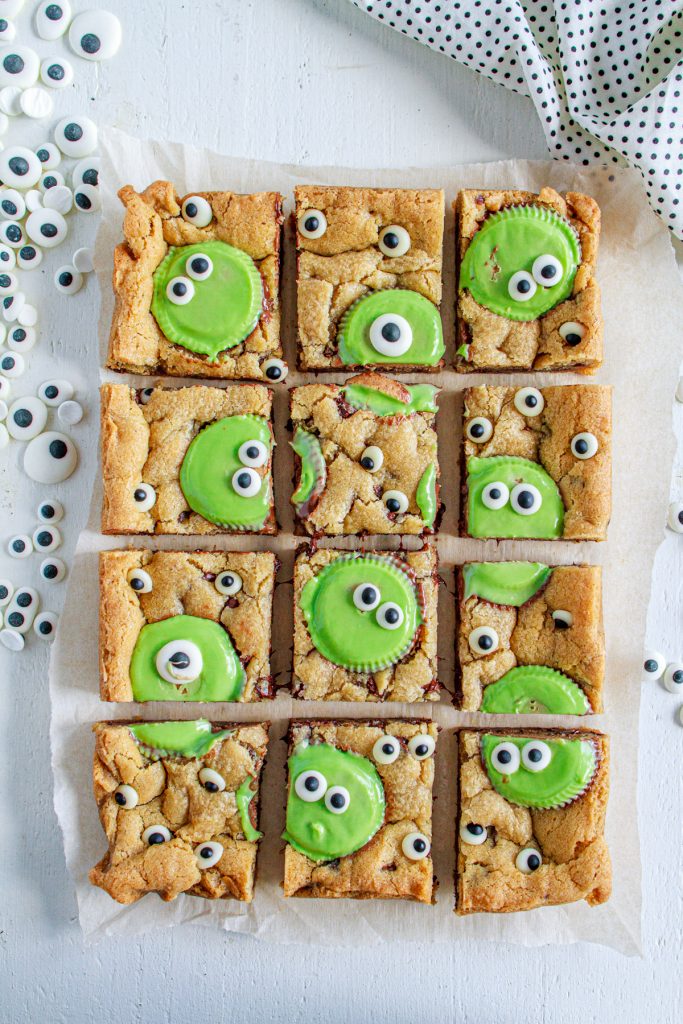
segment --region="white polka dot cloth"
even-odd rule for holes
[[[583,164],[625,160],[640,171],[652,206],[678,238],[683,238],[683,128],[681,98],[683,86],[683,6],[680,0],[635,0],[619,2],[600,0],[571,0],[542,3],[537,0],[375,0],[351,0],[358,7],[390,27],[449,56],[514,91],[531,98],[543,125],[549,150],[554,157]]]

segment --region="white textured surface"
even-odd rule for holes
[[[640,817],[644,871],[644,960],[627,960],[597,947],[525,949],[491,945],[417,948],[409,942],[369,950],[287,949],[188,926],[138,942],[104,941],[92,950],[83,947],[53,811],[47,744],[46,649],[32,641],[21,655],[0,654],[0,732],[4,754],[0,768],[0,907],[2,1019],[8,1021],[177,1023],[198,1020],[377,1022],[598,1022],[653,1020],[668,1024],[679,1015],[681,920],[681,767],[683,731],[674,721],[678,702],[655,684],[648,685],[642,705]],[[545,157],[542,134],[529,104],[377,25],[340,0],[277,0],[169,3],[164,0],[120,0],[113,6],[124,22],[124,43],[117,61],[94,68],[77,59],[75,87],[56,95],[56,115],[82,112],[135,133],[200,143],[225,152],[303,163],[341,163],[360,166],[427,164],[516,156]],[[47,376],[69,376],[78,386],[96,359],[94,280],[73,300],[58,299],[50,278],[86,234],[82,227],[30,277],[29,298],[41,311],[41,339],[13,393],[26,394]],[[668,532],[659,553],[647,642],[676,658],[683,652],[680,582],[683,559],[682,539]],[[14,469],[20,446],[12,442],[0,493],[5,518],[2,540],[33,525],[39,496]],[[80,473],[56,490],[68,510],[63,529],[67,561],[88,505]],[[86,463],[94,459],[96,408],[88,395],[86,419],[73,431]],[[647,417],[647,369],[656,370],[656,339],[644,339],[643,415]],[[32,578],[3,555],[0,572],[22,582],[35,580],[39,559],[29,559]],[[34,4],[28,3],[19,20],[21,43],[34,45],[27,28]],[[48,136],[39,123],[25,122],[20,129],[33,144]],[[63,45],[35,42],[38,52],[61,53]],[[683,494],[680,454],[674,493]],[[683,434],[683,405],[675,410],[680,438]]]

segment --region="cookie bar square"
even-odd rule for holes
[[[124,242],[115,248],[113,282],[115,301],[107,364],[110,369],[145,374],[232,379],[279,380],[286,371],[281,359],[279,286],[282,197],[277,191],[243,195],[227,191],[196,193],[180,199],[171,182],[157,181],[140,194],[127,185],[118,192],[126,211],[123,224]]]
[[[593,385],[571,385],[540,388],[483,386],[465,390],[463,464],[464,492],[461,511],[465,534],[481,538],[605,540],[611,509],[611,387]]]
[[[295,189],[295,212],[298,264],[297,294],[298,312],[299,365],[302,371],[399,365],[403,369],[436,370],[443,362],[444,347],[439,305],[441,301],[444,198],[442,190],[377,189],[341,187],[300,186]]]
[[[523,713],[578,714],[603,711],[602,692],[605,667],[605,651],[602,615],[600,566],[576,565],[551,567],[536,562],[467,563],[458,569],[458,648],[460,703],[462,710],[504,714]]]
[[[307,721],[291,721],[289,733],[288,786],[285,839],[284,896],[369,899],[406,899],[432,904],[436,887],[431,856],[432,800],[437,725],[424,721]]]
[[[102,464],[104,485],[102,528],[103,534],[166,534],[205,535],[223,533],[276,533],[272,491],[272,396],[269,389],[261,385],[196,386],[176,389],[149,388],[136,391],[126,386],[106,384],[101,387]]]
[[[294,566],[294,613],[293,694],[302,700],[394,701],[411,702],[438,699],[440,688],[437,677],[437,609],[438,591],[437,558],[435,548],[427,544],[418,552],[352,552],[329,549],[301,549]]]
[[[302,533],[332,536],[359,534],[423,534],[437,531],[441,509],[435,421],[437,388],[427,384],[406,385],[370,371],[349,379],[345,384],[309,384],[290,390],[290,412],[294,435],[292,446],[296,455],[297,478],[292,500]]]
[[[456,912],[461,915],[479,912],[512,912],[585,900],[591,907],[608,901],[611,890],[611,863],[603,831],[609,787],[609,740],[604,734],[586,731],[496,730],[489,732],[464,730],[459,733],[459,810],[456,878]]]
[[[104,701],[254,701],[275,696],[270,667],[272,606],[277,559],[271,552],[254,553],[211,551],[152,551],[145,549],[100,552],[100,695]]]
[[[599,288],[595,276],[600,230],[600,209],[591,197],[570,191],[563,196],[549,187],[537,194],[521,190],[461,191],[454,205],[457,225],[456,261],[459,266],[457,346],[456,368],[461,372],[525,370],[570,370],[591,373],[602,363],[603,329]]]
[[[95,724],[94,789],[100,820],[109,844],[108,852],[90,872],[90,883],[103,889],[117,902],[129,905],[152,891],[168,902],[183,893],[214,899],[229,898],[250,902],[253,896],[258,842],[262,835],[258,830],[259,784],[268,742],[268,723],[233,724],[196,721],[116,723],[102,722]]]

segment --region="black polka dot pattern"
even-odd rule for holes
[[[515,0],[351,0],[357,7],[394,29],[458,61],[515,92],[530,97],[541,120],[550,153],[555,158],[585,165],[596,163],[631,164],[641,173],[652,207],[676,236],[683,239],[683,124],[681,100],[683,85],[683,25],[679,4],[666,0],[629,0],[624,2],[557,0],[523,5]]]

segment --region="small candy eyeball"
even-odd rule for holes
[[[412,737],[408,742],[408,750],[412,757],[419,761],[425,760],[434,754],[435,746],[435,741],[431,735],[419,733]]]
[[[379,764],[384,765],[388,765],[396,761],[400,755],[401,749],[401,745],[399,741],[395,736],[385,735],[375,741],[372,751],[373,759]]]
[[[667,524],[670,529],[677,533],[683,533],[683,502],[672,502],[669,506],[667,517]]]
[[[73,195],[73,201],[76,208],[79,212],[91,213],[99,211],[101,207],[101,199],[99,190],[97,187],[87,184],[81,184],[75,191]]]
[[[86,117],[79,117],[67,116],[58,123],[54,132],[54,141],[64,155],[75,158],[82,158],[88,156],[96,149],[98,140],[98,131],[94,122]]]
[[[557,283],[561,278],[563,274],[563,266],[556,257],[546,254],[538,257],[534,262],[532,268],[532,275],[536,283],[541,286],[546,288],[551,287]]]
[[[8,604],[12,598],[14,591],[13,583],[7,579],[0,579],[0,608],[1,608]]]
[[[35,26],[38,36],[45,40],[56,40],[66,32],[72,17],[72,12],[69,0],[62,0],[58,3],[50,2],[50,0],[44,0],[37,8],[35,14]]]
[[[30,87],[36,82],[39,72],[40,60],[36,52],[26,46],[14,46],[5,50],[0,60],[0,86],[13,86],[23,89]]]
[[[19,248],[25,241],[24,233],[22,227],[17,221],[9,220],[0,224],[0,242],[14,249]]]
[[[185,269],[188,276],[194,280],[201,281],[208,279],[211,275],[213,271],[213,263],[209,256],[202,253],[198,253],[188,258]]]
[[[487,829],[483,825],[476,823],[461,823],[459,833],[461,841],[466,844],[476,846],[481,845],[487,841],[488,837]]]
[[[32,212],[26,220],[26,230],[29,237],[33,242],[46,248],[56,247],[66,239],[68,232],[67,222],[59,211],[42,208]]]
[[[398,604],[391,602],[384,602],[378,609],[376,615],[377,622],[380,627],[389,630],[394,630],[399,628],[402,624],[404,620],[404,613]]]
[[[12,271],[15,267],[16,263],[16,254],[12,248],[3,244],[0,244],[0,272],[4,273]]]
[[[289,369],[286,363],[282,360],[278,358],[272,358],[265,361],[263,367],[265,376],[270,382],[275,383],[283,381],[288,374]]]
[[[663,683],[666,690],[671,693],[679,695],[683,693],[683,663],[675,662],[667,665],[666,669],[663,676]]]
[[[243,497],[252,497],[258,494],[262,488],[263,479],[253,468],[245,467],[233,473],[232,480],[232,487],[237,494]]]
[[[536,739],[525,744],[521,752],[522,763],[527,770],[531,772],[539,772],[545,769],[550,763],[552,757],[550,748],[546,742]]]
[[[54,143],[47,142],[40,145],[36,150],[36,156],[41,163],[42,167],[45,171],[55,169],[61,162],[61,154],[58,148]]]
[[[302,211],[299,215],[297,222],[297,227],[300,234],[305,238],[313,240],[320,238],[327,232],[327,220],[325,215],[322,211],[312,208]]]
[[[26,205],[23,196],[16,189],[8,188],[0,192],[0,216],[12,220],[21,220],[25,214],[26,210]]]
[[[226,789],[226,782],[222,775],[210,768],[204,767],[199,771],[198,776],[200,783],[204,789],[211,793],[221,792]]]
[[[99,176],[101,164],[101,158],[93,155],[79,161],[75,166],[72,172],[72,184],[75,191],[82,185],[89,185],[96,188],[99,184]]]
[[[37,338],[37,334],[33,326],[20,326],[12,329],[8,337],[7,343],[9,348],[15,351],[30,351],[35,345]],[[24,310],[27,310],[25,305]]]
[[[74,266],[79,273],[86,274],[91,273],[95,267],[93,261],[94,255],[93,250],[88,247],[81,247],[75,251],[72,262]]]
[[[238,459],[244,465],[254,468],[259,468],[267,463],[269,455],[268,449],[264,443],[259,440],[251,440],[243,443],[238,450]]]
[[[139,798],[138,794],[134,788],[127,784],[120,784],[114,791],[114,799],[118,806],[124,809],[129,810],[135,808],[139,802]]]
[[[431,848],[431,844],[429,838],[423,834],[416,831],[408,834],[403,840],[401,846],[402,852],[409,860],[418,861],[426,858],[430,854]]]
[[[59,582],[65,578],[66,574],[66,565],[60,558],[55,556],[44,559],[40,566],[40,575],[46,582],[55,583]]]
[[[408,511],[409,504],[407,496],[401,491],[391,489],[384,492],[382,496],[382,500],[386,507],[388,512],[392,514],[402,514]]]
[[[643,669],[647,678],[658,680],[662,677],[666,668],[666,660],[663,654],[654,650],[647,650],[644,656]]]
[[[161,824],[148,826],[143,832],[141,838],[143,843],[150,846],[155,845],[160,845],[171,840],[171,833],[167,827]]]
[[[140,568],[130,569],[127,575],[128,582],[132,589],[137,593],[150,593],[153,589],[153,582],[151,576],[146,570]]]
[[[173,304],[180,305],[188,304],[194,296],[194,285],[190,279],[181,275],[172,279],[168,284],[166,290],[166,294],[168,298]]]
[[[218,864],[223,855],[224,849],[221,843],[216,841],[204,842],[195,848],[195,854],[199,868],[206,869],[213,867]]]
[[[72,398],[74,394],[74,390],[73,386],[69,381],[62,379],[52,379],[42,383],[38,389],[37,395],[45,404],[51,407],[58,406],[62,402]]]
[[[25,396],[14,401],[9,407],[7,421],[7,429],[11,437],[20,440],[30,440],[38,436],[45,427],[47,420],[47,409],[40,399],[30,396]]]
[[[512,490],[510,496],[510,504],[514,512],[521,515],[532,515],[539,511],[542,505],[542,496],[539,490],[532,484],[525,483],[515,485]]]
[[[324,797],[325,805],[330,812],[334,814],[342,814],[346,812],[350,805],[350,795],[348,790],[342,786],[333,786],[328,789]]]
[[[232,570],[219,573],[214,580],[214,585],[217,591],[226,596],[233,596],[241,591],[243,587],[243,581],[241,575]]]
[[[368,583],[361,583],[354,588],[353,595],[353,602],[356,608],[364,612],[373,610],[380,604],[381,596],[379,589],[375,585]]]
[[[153,386],[138,390],[138,399],[140,404],[144,405],[148,404],[152,396],[154,390]]]
[[[306,802],[316,802],[323,798],[327,789],[327,782],[325,778],[321,773],[314,770],[309,770],[298,775],[295,781],[294,787],[296,795],[302,800]]]
[[[23,357],[20,353],[15,353],[0,356],[0,372],[8,378],[12,379],[20,377],[25,372],[25,363]]]
[[[10,21],[3,17],[4,18],[0,18],[0,43],[6,44],[12,42],[16,36],[16,28],[13,22]]]
[[[364,449],[360,459],[360,465],[369,472],[373,473],[379,471],[382,467],[384,462],[384,458],[382,450],[378,446],[372,445]]]
[[[69,478],[75,470],[78,463],[78,452],[76,447],[69,437],[54,431],[46,431],[28,443],[24,455],[24,470],[30,478],[40,483],[51,485],[61,482]]]
[[[508,286],[508,291],[511,298],[516,301],[525,302],[531,299],[537,291],[537,285],[533,277],[527,271],[519,271],[511,276]]]
[[[186,198],[183,202],[181,208],[181,212],[184,220],[200,228],[207,227],[211,222],[213,218],[213,212],[209,202],[203,197],[195,195]]]
[[[181,685],[192,682],[200,676],[203,668],[203,660],[201,652],[198,646],[189,640],[175,640],[164,645],[157,654],[155,661],[157,671],[164,680],[175,685]]]
[[[66,265],[61,267],[55,272],[54,279],[55,286],[59,292],[65,295],[72,295],[77,293],[81,288],[83,284],[83,276],[71,265]]]
[[[50,93],[40,85],[34,85],[22,91],[19,102],[22,113],[29,118],[38,119],[43,119],[51,116],[54,106],[54,102]]]
[[[17,263],[20,269],[29,271],[34,270],[42,263],[42,250],[32,244],[23,246],[18,250],[17,257]]]
[[[2,314],[5,321],[11,323],[16,321],[21,311],[26,303],[26,297],[23,292],[17,291],[13,295],[5,296],[2,300]]]
[[[494,768],[500,773],[506,775],[514,774],[520,768],[520,752],[517,746],[511,742],[503,741],[495,746],[491,755],[491,760]]]
[[[50,526],[44,524],[36,528],[33,534],[33,544],[36,551],[46,554],[55,550],[61,546],[62,540],[61,534],[57,526]]]
[[[137,511],[142,512],[147,512],[153,507],[156,501],[156,493],[154,489],[150,484],[142,483],[135,488],[133,495]]]
[[[49,188],[45,193],[43,199],[43,205],[45,209],[55,210],[63,215],[65,215],[71,211],[74,203],[74,196],[71,190],[64,184],[58,184]],[[51,175],[56,172],[50,172]]]
[[[494,628],[487,626],[481,626],[472,630],[469,634],[468,639],[469,647],[475,654],[482,655],[488,655],[494,653],[499,647],[499,638],[498,634]]]
[[[68,38],[70,47],[76,55],[91,61],[100,61],[109,59],[117,53],[122,41],[122,32],[120,20],[113,14],[105,10],[90,10],[78,14],[70,24]]]
[[[369,338],[372,347],[379,353],[386,356],[395,357],[405,354],[411,347],[413,338],[412,328],[405,318],[397,314],[383,314],[375,319],[370,327]]]
[[[570,321],[562,324],[559,328],[559,334],[568,346],[574,347],[580,344],[586,332],[585,327],[579,323]]]
[[[70,62],[63,58],[56,59],[51,57],[47,57],[41,62],[40,69],[40,78],[44,85],[54,89],[63,89],[69,86],[73,82],[74,76],[74,71]]]
[[[510,497],[510,493],[506,484],[502,482],[494,482],[489,484],[483,489],[481,499],[484,506],[492,510],[498,510],[504,507],[507,503]]]
[[[54,613],[47,611],[37,615],[33,623],[33,630],[40,639],[51,642],[54,640],[55,635],[58,622],[58,616]]]
[[[395,258],[405,255],[409,250],[411,246],[411,240],[408,231],[403,227],[396,225],[390,225],[381,230],[378,244],[381,252],[386,256],[390,258]]]
[[[16,145],[7,148],[0,153],[0,180],[9,187],[24,189],[29,189],[37,183],[42,173],[42,166],[36,155],[28,148]]]
[[[466,430],[466,435],[468,439],[476,443],[482,444],[488,441],[491,437],[493,433],[493,427],[491,422],[488,418],[482,417],[475,417],[467,423]]]
[[[515,865],[519,871],[525,874],[531,874],[537,870],[542,864],[542,858],[540,853],[536,848],[528,847],[521,850],[517,855],[515,861]]]
[[[543,410],[545,405],[545,401],[542,394],[538,389],[531,387],[524,387],[515,392],[514,399],[514,404],[518,412],[525,416],[530,417],[538,416]]]
[[[585,460],[592,458],[598,452],[598,442],[596,437],[590,432],[582,432],[577,434],[572,438],[570,447],[573,455],[578,459]]]
[[[60,423],[69,426],[74,426],[81,422],[83,418],[84,412],[83,408],[79,402],[73,401],[64,401],[58,408],[57,415]]]
[[[574,619],[573,615],[570,611],[558,609],[552,612],[552,618],[556,629],[563,630],[569,629],[573,625]]]
[[[20,651],[24,649],[25,643],[24,636],[20,633],[13,629],[2,629],[0,632],[0,643],[7,649],[14,651]]]
[[[10,537],[7,546],[8,553],[12,558],[21,559],[28,557],[33,551],[33,546],[30,537],[24,534],[20,534]]]
[[[3,296],[12,294],[18,289],[18,280],[15,274],[3,271],[0,275],[0,296]]]
[[[62,503],[55,499],[48,499],[41,502],[36,510],[36,514],[40,522],[54,525],[60,522],[64,516],[64,509]]]

